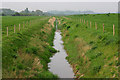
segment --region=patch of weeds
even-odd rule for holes
[[[67,31],[70,27],[71,26],[67,26]]]
[[[12,69],[14,72],[16,69],[15,65]]]
[[[37,53],[39,49],[39,48],[32,46],[34,47],[26,48],[26,53],[30,53],[37,54]]]
[[[98,39],[102,39],[102,36],[100,35],[99,34]]]
[[[101,65],[98,65],[93,67],[93,71],[94,73],[98,73],[100,71],[101,67]]]
[[[68,34],[67,32],[66,37],[69,36],[69,32]]]
[[[64,21],[64,19],[60,20],[63,21]]]
[[[79,24],[76,24],[76,27],[79,27]]]
[[[93,50],[94,50],[98,47],[96,46],[95,46],[90,49]]]
[[[104,37],[100,40],[104,41],[107,40],[107,39],[108,38]]]
[[[120,66],[120,61],[116,60],[115,62],[116,66]]]
[[[76,69],[79,70],[79,66],[77,64]]]
[[[114,62],[111,62],[107,65],[111,66],[113,63]]]
[[[101,52],[98,52],[96,55],[96,57],[100,56],[104,53]]]
[[[97,52],[99,53],[93,53],[90,58],[90,60],[94,59],[102,55],[104,53],[101,52]]]
[[[116,44],[120,44],[120,40],[118,40],[117,39]]]
[[[47,71],[44,71],[38,74],[35,74],[36,78],[41,78],[42,80],[46,80],[48,79],[42,79],[44,78],[49,78],[49,80],[58,80],[57,77],[57,75],[53,75],[51,72]]]
[[[110,13],[107,13],[109,14],[105,14],[108,16],[110,16]]]
[[[3,32],[2,30],[2,34],[5,34],[4,30]]]
[[[90,41],[89,44],[90,45],[94,44],[94,41]]]
[[[68,26],[64,23],[63,26],[64,27]]]
[[[119,53],[120,52],[117,52],[113,55],[117,57],[118,57]]]
[[[16,71],[16,75],[19,75],[21,73],[18,71]]]
[[[75,35],[74,38],[78,38],[78,35]]]
[[[72,21],[71,21],[67,23],[72,23]]]
[[[37,54],[38,48],[36,47],[31,47],[32,53]]]
[[[12,57],[16,59],[18,56],[17,54],[12,54]]]
[[[105,42],[105,46],[108,45],[114,41],[113,39],[110,39]]]
[[[115,71],[112,71],[111,74],[114,75],[115,73]]]
[[[30,71],[30,68],[28,67],[25,68],[26,71]]]
[[[28,76],[30,74],[28,72],[24,72],[23,74],[24,76]]]
[[[19,63],[17,66],[17,68],[21,70],[25,68],[24,65]]]
[[[47,23],[50,24],[50,22]]]
[[[54,47],[49,46],[47,47],[50,52],[52,53],[56,53],[58,51],[53,48]]]
[[[46,34],[44,33],[46,32],[42,31],[43,34]]]

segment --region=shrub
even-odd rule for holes
[[[107,13],[109,14],[105,14],[108,16],[110,16],[110,13]]]
[[[101,52],[98,52],[96,55],[96,57],[100,56],[104,53]]]
[[[68,26],[64,23],[63,26],[64,27]]]
[[[120,64],[120,62],[116,60],[115,64],[117,65],[115,66],[119,66]]]
[[[119,53],[120,52],[117,52],[113,55],[117,57],[118,57]]]
[[[33,47],[31,48],[32,52],[32,53],[37,54],[38,48],[37,47]]]
[[[102,55],[104,53],[101,52],[97,52],[99,53],[92,53],[92,55],[90,57],[90,62],[93,58],[94,59]]]
[[[117,39],[116,44],[120,44],[120,40],[118,40]]]
[[[23,64],[19,64],[18,63],[17,68],[21,70],[24,69],[24,65]]]
[[[15,68],[17,67],[13,67],[13,71],[15,71]]]
[[[26,53],[30,53],[37,54],[38,48],[33,46],[34,47],[26,48]]]
[[[46,34],[44,33],[46,32],[42,31],[43,34]]]
[[[79,35],[75,35],[74,38],[77,38],[78,36]]]
[[[53,53],[56,53],[58,51],[56,50],[50,46],[48,46],[48,50]]]
[[[67,31],[70,27],[71,26],[67,26]]]
[[[69,36],[69,33],[67,33],[66,36]]]
[[[114,62],[111,62],[107,65],[111,66],[113,63]]]
[[[95,46],[90,49],[93,50],[94,50],[98,47],[96,46]]]
[[[99,37],[98,35],[98,39],[102,39],[102,38],[101,34]]]
[[[101,65],[96,65],[98,66],[94,66],[93,69],[94,73],[98,73],[100,71],[101,67]]]
[[[95,41],[90,41],[89,43],[91,46],[94,42]]]
[[[76,27],[80,26],[78,25],[80,24],[76,24]]]
[[[114,41],[113,39],[110,39],[105,42],[105,46],[108,45]]]
[[[12,54],[12,57],[16,59],[18,56],[17,54]]]

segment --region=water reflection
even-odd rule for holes
[[[50,71],[54,74],[56,74],[61,78],[74,78],[74,74],[72,68],[71,68],[69,63],[68,62],[65,58],[67,57],[66,51],[64,49],[62,38],[61,33],[58,29],[55,33],[54,42],[54,46],[53,47],[57,50],[59,50],[59,52],[57,52],[54,56],[50,58],[51,60],[52,61],[48,64],[49,70]]]

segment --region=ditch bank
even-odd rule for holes
[[[48,72],[48,65],[47,65],[50,61],[50,59],[49,58],[57,51],[53,48],[52,48],[54,36],[55,28],[53,25],[55,18],[53,18],[45,17],[40,19],[34,20],[34,23],[32,22],[30,27],[28,29],[24,30],[21,31],[11,36],[9,36],[6,38],[4,38],[2,45],[2,63],[3,61],[2,68],[2,78],[5,80],[7,78],[57,78],[57,76],[52,74],[49,70]],[[49,23],[48,21],[49,20]]]

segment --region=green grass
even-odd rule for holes
[[[115,25],[115,32],[117,36],[118,34],[118,14],[109,14],[109,16],[106,14],[91,14],[87,15],[80,15],[68,16],[68,18],[70,18],[74,19],[74,21],[78,22],[78,25],[80,23],[80,19],[83,20],[81,19],[85,20],[86,25],[88,20],[88,24],[89,26],[87,27],[90,27],[90,20],[91,22],[92,28],[96,29],[95,28],[95,21],[97,24],[98,28],[102,33],[103,29],[103,22],[105,27],[105,32],[107,32],[111,34],[112,34],[113,26],[114,23]]]
[[[61,19],[61,24],[58,26],[60,30],[61,29],[63,37],[64,45],[66,50],[68,54],[68,56],[67,58],[70,64],[75,67],[74,70],[75,73],[77,78],[115,78],[113,77],[118,78],[118,64],[119,66],[118,59],[118,45],[120,40],[118,38],[118,20],[117,14],[110,14],[109,16],[105,14],[92,14],[90,15],[83,15],[65,16],[70,19],[63,18],[65,17],[59,18],[59,17],[57,18]],[[98,26],[98,28],[96,31],[94,24],[92,24],[92,28],[83,23],[80,23],[80,18],[83,19],[93,22],[97,22]],[[113,36],[112,31],[112,25],[115,24],[115,36]],[[105,31],[103,34],[102,28],[102,24],[104,23],[105,25]],[[77,74],[76,72],[77,70]],[[67,23],[64,23],[65,22]]]
[[[14,34],[14,24],[16,27],[16,32],[20,31],[19,30],[19,24],[21,24],[21,31],[23,29],[23,25],[24,23],[24,27],[27,28],[31,26],[30,24],[30,20],[32,23],[35,19],[39,19],[43,17],[39,16],[41,17],[37,16],[2,16],[2,33],[3,37],[7,35],[6,30],[7,32],[7,28],[8,26],[8,31],[10,36],[13,32]]]
[[[5,78],[57,78],[57,76],[52,74],[52,73],[48,71],[48,62],[50,62],[50,60],[49,58],[57,51],[53,48],[52,48],[54,36],[55,28],[54,28],[48,23],[49,17],[3,17],[3,31],[6,23],[8,25],[13,25],[13,23],[18,24],[21,22],[22,22],[29,19],[29,20],[33,19],[32,20],[31,26],[27,26],[27,28],[23,29],[19,32],[19,31],[15,33],[10,32],[10,34],[8,37],[5,35],[3,35],[2,42],[2,77]],[[12,21],[10,23],[4,20],[7,18],[9,20],[11,20],[16,19],[16,23]],[[49,28],[49,32],[48,30]]]

